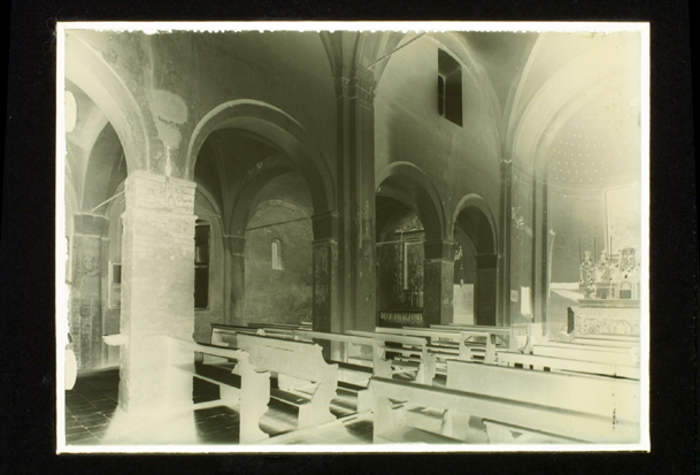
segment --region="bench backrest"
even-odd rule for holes
[[[482,394],[408,383],[400,381],[374,377],[369,384],[375,400],[375,424],[375,437],[397,422],[386,412],[391,412],[391,401],[406,401],[406,405],[459,411],[487,419],[588,442],[607,443],[625,443],[636,442],[639,438],[639,428],[637,423],[624,420],[611,421],[609,417],[571,410],[559,409],[512,399],[490,396]],[[388,427],[381,427],[388,422]]]
[[[611,421],[627,421],[636,423],[639,419],[639,382],[635,381],[603,377],[533,371],[497,366],[488,366],[454,360],[447,362],[447,388],[481,394],[487,396],[511,399],[525,403],[545,405],[552,408],[574,411],[606,417]]]
[[[261,336],[245,334],[239,334],[237,338],[238,348],[249,354],[249,362],[256,367],[296,378],[314,382],[322,380],[335,370],[337,373],[337,365],[328,365],[323,358],[321,346],[308,342],[289,340],[284,340]]]
[[[513,367],[519,363],[524,369],[543,370],[548,369],[554,371],[566,371],[626,378],[640,380],[640,369],[636,366],[617,365],[608,363],[593,362],[552,357],[515,352],[499,351],[497,355],[498,364]]]

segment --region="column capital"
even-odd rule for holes
[[[426,261],[438,261],[440,260],[454,263],[454,241],[441,239],[436,239],[434,240],[428,240],[424,241],[424,255]]]
[[[315,241],[326,240],[337,240],[338,234],[338,212],[334,211],[327,211],[321,213],[315,214],[311,217],[312,221],[314,239]]]
[[[345,76],[340,76],[336,78],[336,93],[337,99],[347,98],[348,99],[353,99],[357,98],[368,103],[373,103],[375,92],[376,82],[371,71],[364,67],[357,65],[349,75]]]
[[[127,177],[125,187],[126,210],[141,208],[186,215],[193,215],[196,183],[188,180],[156,174],[143,170],[136,170]]]
[[[106,217],[98,215],[78,213],[73,216],[73,231],[75,235],[97,236],[101,236],[108,225],[109,221]]]
[[[246,243],[246,239],[244,236],[236,235],[222,235],[224,241],[231,253],[235,255],[244,255],[245,251]]]

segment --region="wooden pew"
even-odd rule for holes
[[[499,341],[495,343],[501,346],[507,346],[511,351],[515,351],[525,346],[529,337],[533,334],[533,330],[541,332],[541,325],[537,324],[517,325],[510,327],[502,327],[482,325],[472,325],[453,323],[451,324],[436,324],[430,325],[431,329],[459,331],[487,332]]]
[[[208,365],[200,365],[193,363],[171,365],[170,371],[178,371],[186,377],[194,377],[218,385],[220,390],[220,399],[213,402],[194,404],[198,408],[220,404],[232,405],[239,404],[239,414],[240,418],[239,435],[239,443],[248,443],[267,438],[267,434],[262,431],[259,426],[260,418],[268,409],[267,404],[269,397],[269,373],[257,371],[251,364],[249,360],[249,354],[243,350],[202,344],[176,338],[168,337],[171,344],[186,348],[194,352],[236,361],[235,374],[231,372],[231,368],[213,368]],[[177,378],[174,374],[170,374],[173,379]]]
[[[227,399],[233,400],[239,395],[241,410],[241,443],[248,443],[267,438],[267,434],[259,429],[260,418],[267,412],[270,396],[297,407],[299,412],[297,424],[299,428],[314,426],[335,420],[335,416],[330,411],[331,400],[336,396],[338,372],[338,366],[324,362],[320,346],[309,342],[279,339],[240,332],[235,334],[236,349],[231,348],[180,341],[193,351],[210,355],[227,360],[236,360],[237,364],[232,370],[230,365],[223,365],[235,375],[240,377],[240,390],[222,385],[222,377],[215,378],[212,373],[204,374],[202,366],[198,369],[194,364],[178,367],[194,376],[218,384],[226,391]],[[277,378],[279,389],[271,389],[270,378],[274,374]],[[202,365],[211,369],[213,365]]]
[[[640,344],[639,339],[635,337],[625,338],[604,338],[601,336],[597,337],[587,336],[580,336],[571,341],[583,345],[600,346],[609,347],[632,348],[634,347],[639,348]]]
[[[367,338],[373,340],[373,365],[375,374],[389,377],[396,372],[416,371],[416,382],[423,384],[432,384],[436,371],[437,356],[429,351],[428,340],[424,338],[412,336],[352,330],[347,330],[344,334]],[[386,358],[386,353],[395,353],[401,356],[393,358]],[[387,343],[401,345],[396,347],[387,345]]]
[[[428,338],[430,343],[429,351],[436,353],[439,361],[443,362],[447,360],[456,358],[466,361],[474,361],[495,364],[496,353],[499,338],[507,342],[503,337],[509,335],[510,331],[506,328],[490,327],[485,326],[478,328],[455,327],[443,325],[438,328],[432,326],[428,328],[377,328],[376,332],[416,336]],[[452,347],[444,345],[446,341],[453,343]]]
[[[236,325],[212,323],[211,326],[211,334],[210,341],[212,345],[235,347],[237,346],[237,337],[238,333],[256,334],[258,330],[244,325]]]
[[[459,361],[449,362],[447,388],[476,393],[486,396],[517,400],[522,403],[542,405],[555,410],[571,411],[603,418],[610,427],[600,432],[573,431],[568,433],[553,432],[559,436],[570,437],[595,442],[633,442],[639,438],[639,382],[635,381],[596,376],[528,371],[504,367],[487,367]],[[524,424],[522,419],[512,419],[500,417],[484,417],[493,422],[491,430],[499,440],[508,440],[507,433],[500,430],[507,425],[520,427],[518,432],[527,434],[529,429],[535,429],[536,433],[553,431],[539,426],[536,420]]]
[[[266,410],[270,395],[270,372],[278,376],[279,391],[272,391],[272,396],[299,407],[298,428],[309,427],[335,420],[335,416],[330,411],[330,404],[336,393],[338,376],[338,365],[326,363],[322,355],[322,347],[308,342],[278,339],[254,335],[238,334],[238,348],[246,352],[251,365],[266,382],[258,387],[266,387],[267,391],[262,390],[256,397],[260,400],[264,400],[265,410],[257,415],[258,420]]]
[[[293,336],[302,340],[322,340],[332,342],[339,342],[347,345],[370,346],[372,353],[372,366],[365,366],[339,361],[332,362],[338,365],[339,370],[338,383],[338,391],[344,390],[353,395],[357,401],[356,409],[358,413],[372,411],[371,400],[367,386],[372,375],[380,375],[391,378],[392,374],[391,362],[385,358],[385,347],[378,341],[372,338],[361,336],[329,332],[321,332],[309,330],[293,330]]]
[[[448,362],[450,383],[446,389],[374,377],[370,383],[375,408],[374,443],[396,442],[409,422],[408,413],[414,407],[435,408],[444,412],[441,436],[453,438],[458,431],[449,421],[457,416],[466,414],[483,419],[490,443],[633,443],[639,439],[638,404],[638,385],[628,381],[599,378],[605,381],[590,382],[595,378],[523,371],[454,360]],[[591,394],[596,396],[583,401],[581,394]],[[452,366],[460,367],[456,372]]]
[[[618,366],[629,366],[638,367],[640,362],[639,350],[629,349],[595,347],[569,344],[549,344],[533,345],[532,350],[533,355],[565,359],[584,361],[610,364]]]
[[[569,372],[609,376],[639,380],[640,376],[640,370],[638,366],[630,366],[570,359],[559,358],[515,352],[499,351],[497,357],[500,366],[519,367],[526,369],[557,372]]]

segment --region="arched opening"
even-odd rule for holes
[[[416,213],[399,200],[384,196],[376,196],[377,234],[377,288],[378,326],[420,325],[422,320],[424,293],[424,251],[425,233],[423,225]]]
[[[68,240],[68,256],[66,281],[69,285],[69,312],[68,319],[71,347],[75,354],[79,371],[119,366],[119,348],[106,345],[102,337],[120,332],[122,275],[121,266],[123,226],[121,216],[125,209],[123,188],[127,173],[126,157],[119,136],[96,103],[76,84],[66,79],[66,94],[73,98],[74,123],[66,131],[66,225],[65,234]]]
[[[498,254],[497,256],[495,234],[488,216],[481,208],[469,203],[476,200],[467,200],[457,215],[454,225],[455,259],[454,284],[454,322],[484,325],[495,325],[497,312]]]
[[[209,195],[220,211],[209,210],[222,227],[223,259],[212,258],[210,288],[223,289],[220,296],[210,295],[210,299],[221,300],[221,306],[211,305],[208,312],[197,311],[197,338],[206,338],[203,328],[214,322],[236,323],[298,323],[311,321],[312,313],[314,272],[313,259],[315,233],[319,232],[312,224],[312,216],[327,205],[323,182],[315,181],[319,174],[309,172],[313,165],[306,162],[298,148],[289,148],[290,137],[279,143],[280,128],[255,119],[256,129],[262,132],[269,126],[272,137],[248,129],[244,123],[234,120],[221,123],[222,128],[211,131],[200,147],[195,166],[195,180]]]
[[[449,323],[452,319],[452,274],[453,270],[452,241],[445,239],[442,201],[437,191],[424,173],[414,165],[403,162],[394,162],[380,175],[381,181],[377,191],[376,205],[377,239],[379,325],[409,325],[424,326],[434,323]]]

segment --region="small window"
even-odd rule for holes
[[[209,252],[210,230],[210,225],[204,221],[197,221],[195,228],[195,280],[194,291],[195,309],[208,309],[209,280]]]
[[[461,68],[459,63],[445,51],[438,49],[438,110],[439,114],[457,125],[462,126],[462,87]]]
[[[116,309],[121,308],[121,282],[122,272],[121,263],[111,262],[111,267],[109,289],[109,309]]]
[[[282,247],[281,243],[278,239],[274,239],[271,244],[271,266],[273,270],[283,270],[282,259]]]

